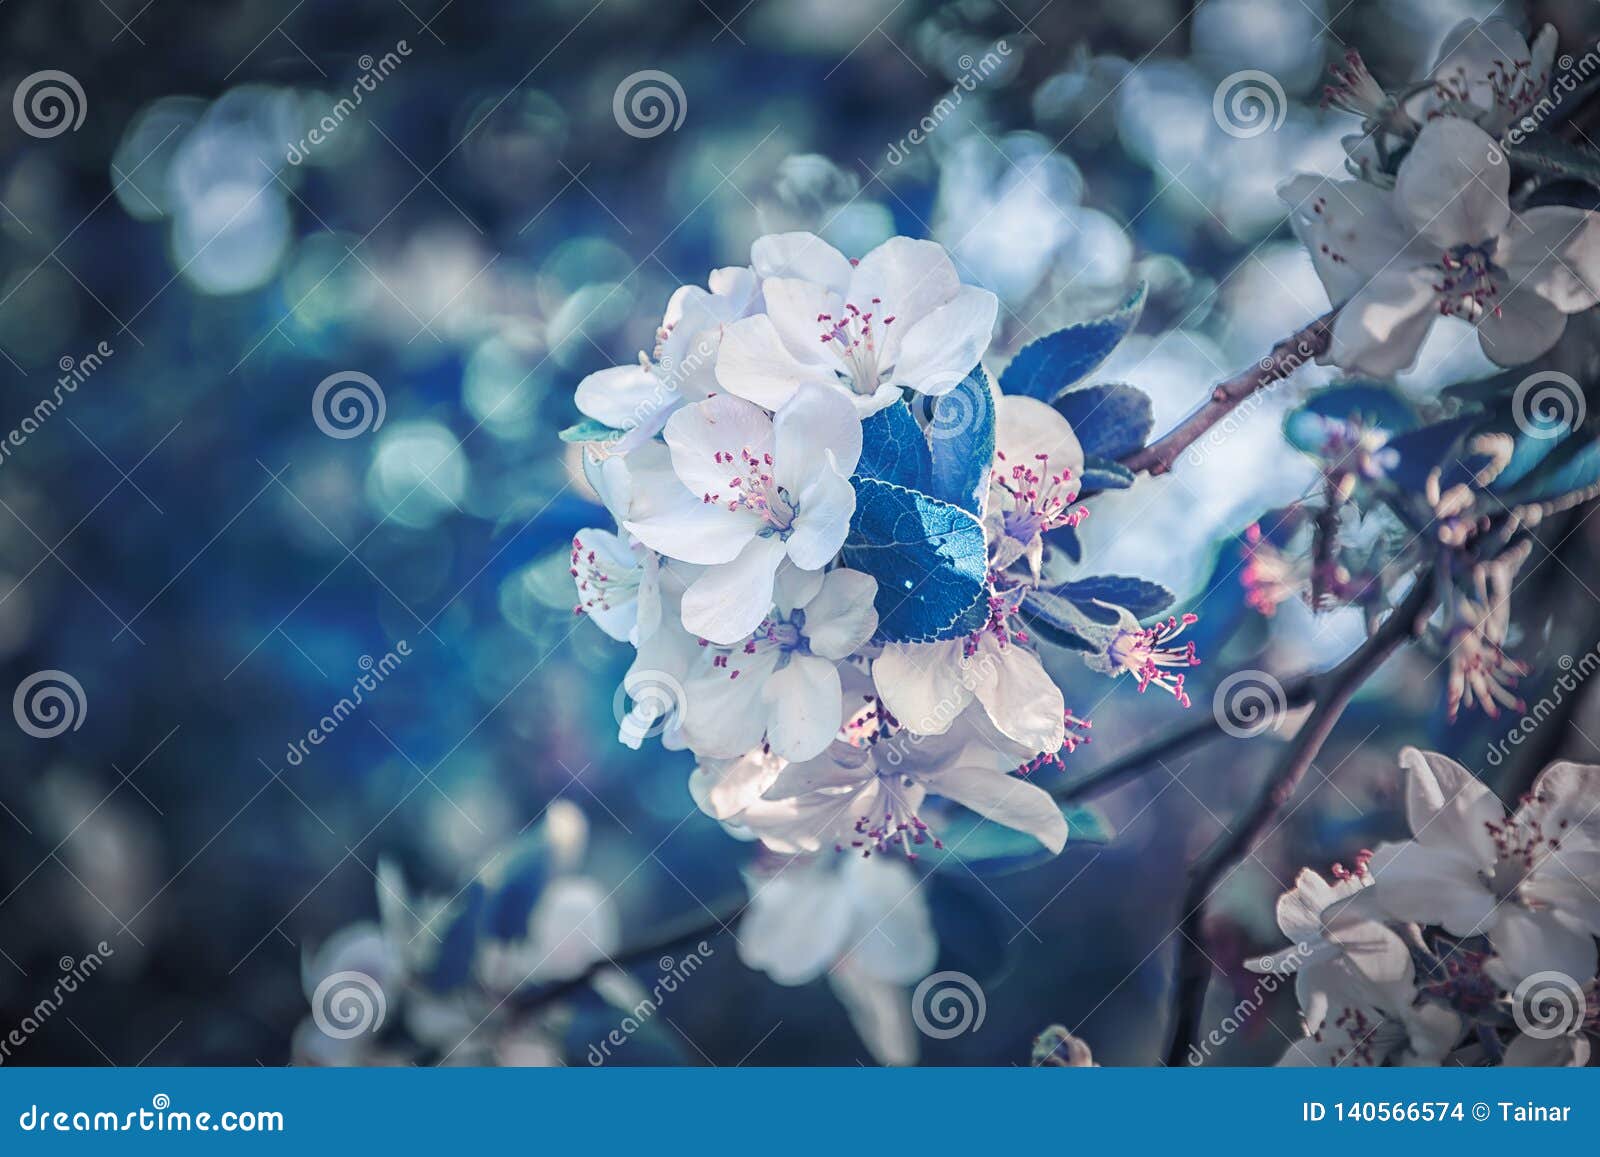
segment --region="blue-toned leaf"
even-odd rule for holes
[[[930,491],[933,468],[927,439],[909,407],[902,402],[898,402],[863,420],[862,426],[862,453],[855,472],[862,477],[893,483],[908,489],[926,493]]]
[[[485,935],[495,939],[511,941],[523,939],[528,935],[530,916],[540,897],[549,878],[549,852],[540,827],[509,859],[505,870],[486,902],[483,925]]]
[[[1142,283],[1118,310],[1104,317],[1064,328],[1030,343],[1017,353],[1000,377],[1002,393],[1028,396],[1048,402],[1081,381],[1104,361],[1137,324],[1145,301],[1145,287]]]
[[[1067,819],[1069,830],[1069,841],[1102,844],[1110,842],[1116,835],[1115,827],[1098,809],[1085,805],[1077,806],[1069,805],[1062,808],[1063,815]]]
[[[610,427],[592,418],[587,418],[562,430],[559,435],[562,441],[579,443],[596,442],[604,443],[617,440],[624,435],[625,431]]]
[[[935,497],[981,516],[986,498],[995,447],[995,416],[993,391],[987,375],[980,364],[949,392],[935,399],[928,433],[932,452],[932,479],[930,491]]]
[[[447,992],[462,985],[471,977],[486,899],[485,890],[481,882],[474,880],[453,903],[454,910],[445,925],[431,962],[422,975],[423,984],[434,992]]]
[[[1091,615],[1072,600],[1043,589],[1033,589],[1026,594],[1020,608],[1020,613],[1032,636],[1057,646],[1090,653],[1097,649],[1091,638],[1094,625],[1101,625],[1098,616],[1109,614],[1114,621],[1115,615],[1103,608],[1089,607],[1097,614]]]
[[[1070,561],[1074,563],[1081,561],[1082,555],[1081,541],[1076,534],[1075,529],[1069,526],[1062,526],[1045,534],[1045,540],[1050,547],[1060,551]]]
[[[1086,615],[1103,622],[1115,621],[1115,617],[1094,604],[1103,603],[1126,609],[1136,618],[1142,620],[1158,614],[1171,605],[1174,596],[1168,589],[1156,583],[1136,577],[1107,575],[1091,577],[1059,584],[1048,590],[1076,603]]]
[[[1517,505],[1550,502],[1568,496],[1585,496],[1600,484],[1600,441],[1591,436],[1583,439],[1573,438],[1553,453],[1518,486],[1508,492],[1504,498],[1507,503]]]
[[[987,819],[964,808],[954,808],[934,825],[944,849],[921,850],[921,855],[934,870],[965,873],[968,869],[981,876],[1003,876],[1038,866],[1054,859],[1055,855],[1032,836]],[[1090,807],[1067,805],[1061,809],[1069,829],[1069,842],[1108,843],[1114,836],[1114,829],[1101,813]]]
[[[1109,383],[1068,391],[1055,398],[1051,405],[1068,420],[1086,455],[1114,460],[1123,458],[1144,446],[1153,426],[1153,408],[1149,396],[1135,387],[1120,383]]]
[[[1581,181],[1600,187],[1600,150],[1568,142],[1548,132],[1534,135],[1507,147],[1506,154],[1512,165],[1550,176]]]
[[[1126,489],[1132,485],[1136,478],[1131,470],[1114,460],[1095,456],[1086,456],[1083,470],[1080,476],[1080,497],[1085,498],[1107,490]]]
[[[965,635],[981,626],[985,615],[987,548],[982,524],[965,509],[888,482],[857,476],[852,479],[858,500],[842,555],[845,564],[875,577],[878,586],[875,604],[880,619],[879,639],[895,642],[931,642]]]
[[[1389,441],[1386,448],[1396,451],[1396,461],[1387,471],[1388,478],[1402,489],[1414,493],[1422,493],[1429,473],[1437,466],[1450,466],[1462,476],[1458,479],[1446,478],[1443,483],[1447,487],[1457,480],[1464,480],[1481,465],[1481,461],[1463,457],[1459,452],[1460,440],[1473,426],[1481,421],[1481,415],[1468,415],[1428,425],[1398,435]]]

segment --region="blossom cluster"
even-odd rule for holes
[[[1407,748],[1400,754],[1411,839],[1361,853],[1352,868],[1334,865],[1331,881],[1307,868],[1278,902],[1278,926],[1296,945],[1251,965],[1260,972],[1294,974],[1306,1039],[1291,1042],[1280,1063],[1289,1065],[1484,1064],[1584,1066],[1600,1010],[1595,1003],[1600,892],[1600,766],[1559,762],[1546,767],[1512,813],[1468,769],[1441,755]]]
[[[616,524],[577,533],[570,558],[580,613],[638,652],[622,686],[632,706],[620,719],[620,739],[635,748],[652,735],[697,757],[689,789],[703,811],[777,856],[858,856],[867,867],[808,861],[752,880],[753,903],[740,939],[747,961],[792,984],[830,970],[834,983],[909,983],[932,967],[933,942],[907,866],[878,863],[891,851],[912,860],[945,844],[923,813],[932,796],[1061,851],[1070,831],[1060,805],[1026,775],[1083,743],[1090,723],[1074,711],[1040,656],[1041,639],[1078,653],[1089,670],[1163,690],[1187,707],[1184,670],[1200,661],[1182,633],[1194,616],[1169,616],[1143,626],[1171,597],[1155,584],[1111,575],[1067,580],[1089,495],[1133,482],[1115,458],[1142,446],[1149,427],[1149,400],[1125,385],[1073,389],[1138,321],[1142,291],[1115,314],[1045,336],[1017,353],[996,384],[985,369],[999,304],[990,291],[963,284],[949,255],[936,243],[896,236],[854,261],[811,233],[785,233],[756,240],[749,267],[716,270],[705,288],[684,286],[671,297],[653,353],[583,379],[575,398],[586,419],[563,436],[583,444],[584,471]],[[928,949],[864,952],[860,943],[890,911],[915,924],[893,940]],[[815,950],[791,951],[782,941],[799,936]]]
[[[1309,175],[1294,177],[1279,190],[1337,312],[1327,359],[1345,369],[1385,378],[1411,366],[1435,320],[1444,315],[1471,323],[1486,355],[1502,367],[1523,364],[1548,351],[1564,333],[1568,317],[1600,302],[1600,214],[1576,206],[1548,205],[1517,210],[1511,200],[1512,160],[1501,139],[1548,95],[1557,35],[1547,24],[1530,44],[1507,20],[1465,21],[1446,38],[1430,76],[1396,95],[1381,87],[1352,49],[1327,90],[1328,103],[1363,117],[1362,133],[1344,138],[1354,181],[1333,181]]]

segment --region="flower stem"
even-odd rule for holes
[[[1274,345],[1271,353],[1244,372],[1217,385],[1207,400],[1164,436],[1122,459],[1122,464],[1132,471],[1159,475],[1170,471],[1179,456],[1244,401],[1261,390],[1285,379],[1301,366],[1326,352],[1331,341],[1332,323],[1338,311],[1334,308]]]
[[[1355,693],[1403,643],[1417,636],[1435,604],[1438,592],[1431,571],[1420,572],[1406,598],[1360,647],[1330,671],[1315,679],[1309,696],[1317,704],[1276,768],[1267,776],[1249,810],[1222,833],[1190,868],[1182,904],[1167,1065],[1184,1066],[1196,1040],[1211,976],[1214,955],[1205,949],[1204,910],[1209,899],[1256,846],[1276,829],[1279,813],[1296,791]]]

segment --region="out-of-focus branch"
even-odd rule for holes
[[[1361,646],[1338,665],[1315,680],[1309,696],[1317,704],[1281,760],[1265,780],[1249,810],[1211,844],[1190,869],[1183,899],[1167,1064],[1184,1065],[1202,1017],[1213,964],[1204,944],[1203,916],[1207,901],[1232,868],[1272,831],[1281,810],[1296,791],[1355,693],[1401,645],[1419,634],[1438,597],[1431,570],[1423,570],[1404,601]]]
[[[655,937],[627,947],[617,954],[596,961],[579,974],[561,981],[520,990],[506,1002],[519,1012],[529,1012],[566,997],[588,985],[595,975],[610,967],[625,968],[649,962],[654,966],[657,959],[727,931],[740,918],[747,901],[743,891],[727,896],[662,928]]]
[[[1191,722],[1165,736],[1115,759],[1095,771],[1054,789],[1051,795],[1060,802],[1071,802],[1110,791],[1138,778],[1155,765],[1213,737],[1221,731],[1221,720],[1216,711],[1202,714]],[[1301,675],[1282,684],[1285,710],[1293,710],[1311,703],[1315,676]]]
[[[1276,344],[1270,353],[1246,371],[1217,385],[1208,400],[1161,438],[1122,459],[1122,465],[1133,471],[1158,475],[1168,472],[1181,454],[1244,401],[1261,390],[1290,376],[1296,369],[1326,352],[1331,340],[1333,320],[1338,312],[1331,310]]]

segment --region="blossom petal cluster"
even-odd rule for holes
[[[1296,944],[1258,963],[1259,971],[1294,972],[1306,1039],[1290,1043],[1283,1064],[1494,1063],[1529,1065],[1584,1065],[1590,1053],[1600,929],[1600,766],[1557,762],[1542,771],[1525,797],[1510,812],[1473,773],[1445,756],[1408,747],[1400,753],[1409,838],[1360,854],[1353,871],[1337,866],[1331,883],[1307,868],[1278,903],[1279,927]]]
[[[1467,22],[1449,34],[1428,80],[1399,97],[1384,92],[1354,53],[1336,71],[1329,102],[1363,117],[1363,135],[1346,140],[1357,180],[1339,181],[1299,175],[1279,189],[1292,223],[1338,311],[1326,359],[1347,370],[1386,378],[1412,366],[1433,323],[1443,315],[1470,323],[1486,355],[1502,367],[1525,364],[1549,350],[1564,333],[1568,317],[1600,302],[1600,213],[1562,204],[1520,209],[1512,204],[1512,160],[1506,131],[1548,100],[1555,33],[1546,25],[1532,46],[1506,21]]]
[[[696,803],[735,835],[798,861],[752,876],[746,958],[786,984],[808,980],[824,963],[843,1000],[876,1028],[878,1056],[903,1058],[884,999],[933,966],[930,953],[847,947],[845,932],[885,891],[917,878],[909,867],[845,869],[828,862],[842,854],[864,861],[943,850],[938,817],[962,808],[1059,853],[1070,831],[1060,804],[1027,776],[1083,743],[1088,722],[1072,711],[1056,662],[1076,654],[1083,677],[1131,675],[1139,690],[1159,686],[1186,707],[1182,670],[1198,662],[1193,646],[1171,643],[1193,615],[1140,625],[1171,600],[1158,585],[1117,577],[1069,579],[1087,496],[1133,480],[1114,460],[1144,445],[1149,403],[1129,386],[1072,390],[1138,322],[1142,290],[1119,313],[1042,337],[1014,356],[997,383],[987,371],[999,303],[990,291],[963,284],[951,257],[936,243],[895,236],[854,261],[811,233],[761,237],[746,268],[717,270],[706,289],[686,287],[673,295],[654,352],[582,380],[575,400],[587,420],[563,436],[582,445],[585,474],[613,522],[577,533],[570,558],[579,612],[637,652],[623,682],[620,741],[636,748],[651,736],[697,757],[689,788]]]

